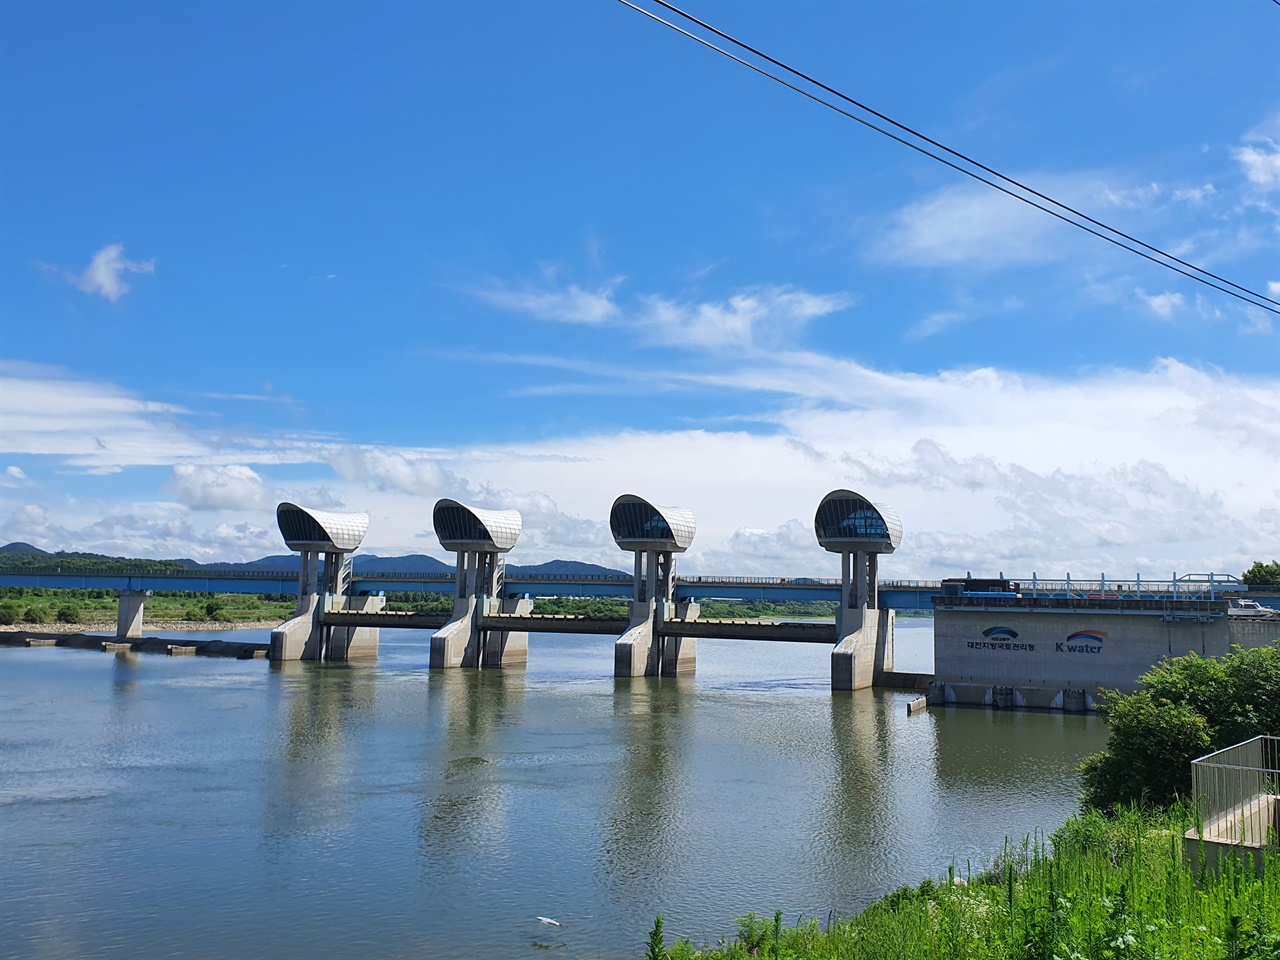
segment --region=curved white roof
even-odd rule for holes
[[[895,510],[885,504],[875,504],[856,492],[839,488],[827,494],[820,503],[815,516],[815,533],[820,544],[829,551],[838,552],[858,550],[865,552],[891,553],[901,544],[902,524]]]
[[[286,544],[291,550],[350,553],[358,549],[368,529],[370,518],[367,513],[342,514],[309,509],[289,502],[281,502],[277,508],[277,523]]]
[[[473,550],[483,552],[506,552],[514,547],[522,530],[522,517],[518,510],[489,510],[471,507],[451,499],[440,499],[433,509],[433,526],[442,546],[449,551]]]
[[[686,508],[654,505],[636,495],[621,495],[614,501],[610,516],[610,526],[613,537],[621,549],[632,551],[650,550],[664,552],[684,552],[690,546],[696,532],[696,522],[693,512]]]

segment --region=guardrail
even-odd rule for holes
[[[1263,735],[1192,761],[1192,788],[1203,827],[1200,835],[1206,840],[1249,846],[1262,846],[1270,834],[1280,829],[1280,737]]]

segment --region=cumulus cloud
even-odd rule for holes
[[[48,502],[12,514],[5,534],[48,548],[240,560],[281,549],[271,523],[271,494],[308,503],[308,490],[372,515],[366,549],[385,554],[422,551],[435,500],[445,495],[483,506],[520,508],[526,528],[512,560],[533,563],[563,557],[626,566],[606,528],[610,504],[623,491],[690,507],[698,515],[699,533],[681,568],[690,573],[832,576],[836,568],[808,530],[813,510],[827,490],[846,485],[897,507],[907,529],[903,547],[885,563],[885,576],[937,576],[963,569],[1038,572],[1214,569],[1238,573],[1280,538],[1280,387],[1274,378],[1248,378],[1165,359],[1145,370],[1093,369],[1050,379],[990,368],[909,375],[805,351],[775,349],[681,371],[658,367],[646,372],[656,389],[665,384],[774,395],[770,410],[756,413],[769,429],[618,430],[473,447],[395,448],[331,439],[307,445],[287,436],[258,436],[224,447],[194,428],[181,433],[194,452],[170,460],[169,488],[179,502],[92,505]],[[59,430],[56,418],[44,436],[30,422],[18,435],[47,455],[80,450],[92,429]],[[139,412],[148,401],[97,385],[82,394],[120,402],[126,424],[167,421],[169,411]],[[218,526],[201,526],[196,508],[221,510]],[[273,463],[294,463],[290,488],[275,476]],[[124,442],[123,429],[106,434],[108,446]],[[279,446],[274,462],[254,458]]]
[[[1232,151],[1232,156],[1238,163],[1250,183],[1267,190],[1280,189],[1280,145],[1268,138],[1259,142],[1246,144]]]
[[[155,274],[155,260],[132,261],[125,258],[123,244],[115,243],[96,251],[84,273],[70,277],[78,288],[87,293],[99,295],[113,302],[117,301],[132,289],[124,279],[125,274]]]
[[[84,517],[64,523],[54,522],[45,506],[27,503],[14,512],[0,527],[0,536],[7,541],[21,540],[50,551],[66,550],[98,553],[110,556],[165,558],[185,557],[200,560],[251,560],[281,550],[282,545],[277,530],[250,521],[218,524],[211,527],[198,527],[175,506],[162,504],[136,505],[136,510],[111,512],[96,519]]]
[[[248,466],[234,464],[222,466],[183,463],[176,465],[173,469],[169,487],[179,501],[194,510],[238,510],[259,509],[269,506],[270,493],[261,476]]]

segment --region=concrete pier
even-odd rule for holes
[[[820,503],[815,518],[815,533],[822,548],[841,555],[841,599],[836,611],[837,641],[831,660],[831,684],[833,690],[854,690],[867,688],[881,682],[894,668],[894,610],[879,610],[876,592],[879,554],[893,552],[901,542],[902,526],[895,511],[882,504],[875,504],[851,490],[841,489],[830,492]]]
[[[610,513],[611,532],[620,549],[634,553],[633,595],[629,628],[614,644],[614,676],[619,677],[688,675],[696,670],[696,639],[663,631],[663,624],[669,621],[694,621],[701,611],[697,603],[678,603],[675,596],[675,556],[688,549],[697,530],[693,513],[685,508],[657,506],[637,496],[628,494],[616,498]]]
[[[377,656],[379,633],[377,627],[361,626],[357,627],[335,626],[324,623],[322,613],[333,611],[374,612],[383,609],[385,598],[373,596],[351,596],[352,570],[350,556],[359,546],[368,529],[368,514],[338,514],[312,510],[287,502],[277,507],[277,523],[288,547],[300,553],[297,612],[294,617],[271,632],[270,658],[275,661],[302,660],[340,661]]]
[[[443,548],[457,554],[453,611],[447,623],[432,635],[429,662],[432,670],[463,668],[512,668],[526,665],[528,658],[528,632],[521,630],[493,629],[485,624],[485,619],[504,615],[527,616],[533,611],[531,598],[504,597],[505,563],[501,556],[515,546],[522,528],[522,516],[515,510],[494,511],[474,508],[450,499],[442,499],[435,505],[432,524]]]
[[[143,637],[143,617],[145,601],[153,594],[148,590],[122,590],[119,595],[116,637],[123,639],[135,639]]]

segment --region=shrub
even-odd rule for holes
[[[1246,650],[1237,646],[1224,659],[1202,658],[1193,654],[1163,662],[1140,677],[1145,689],[1133,694],[1106,693],[1099,707],[1110,728],[1107,751],[1087,757],[1082,766],[1085,806],[1101,810],[1132,803],[1148,806],[1167,806],[1190,790],[1190,761],[1209,753],[1260,734],[1280,732],[1280,645]]]
[[[18,622],[20,614],[20,610],[17,605],[10,603],[0,604],[0,625],[12,625]]]
[[[43,624],[49,622],[50,618],[46,609],[40,606],[32,605],[27,608],[23,614],[23,622],[31,624]]]
[[[57,609],[56,618],[59,622],[66,623],[79,623],[82,618],[82,611],[79,606],[72,604],[64,604]]]

